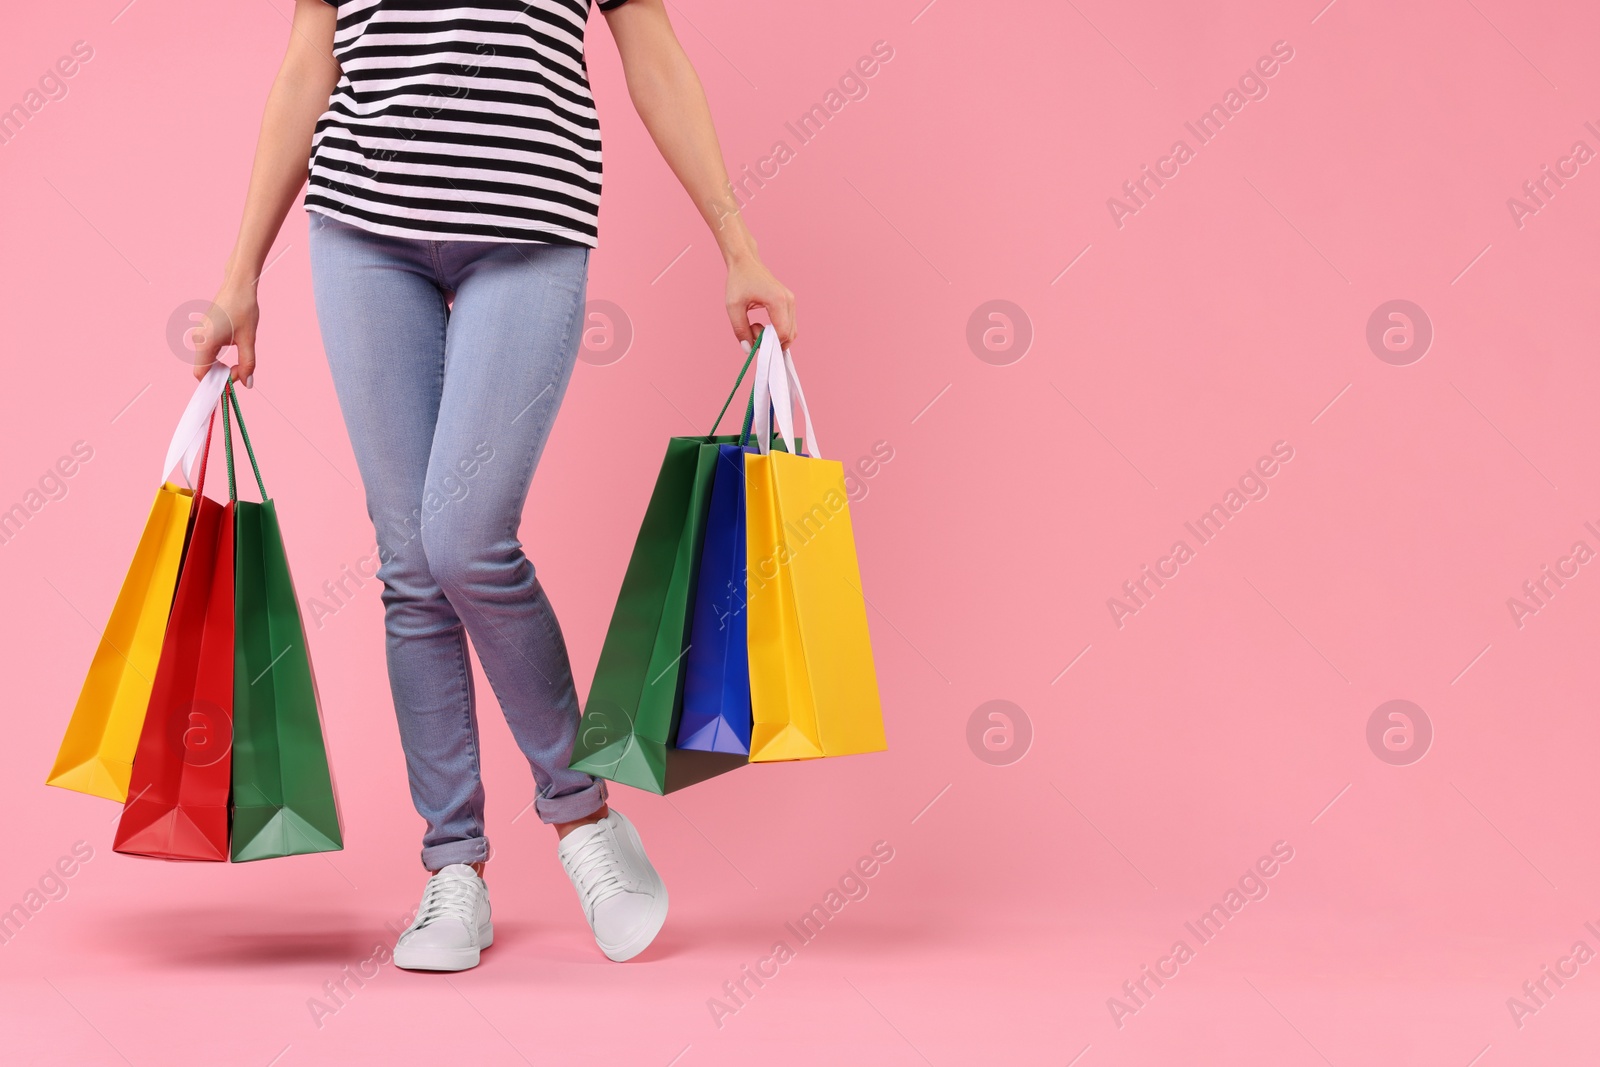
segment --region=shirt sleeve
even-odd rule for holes
[[[612,10],[621,6],[628,0],[599,0],[598,6],[603,12]]]

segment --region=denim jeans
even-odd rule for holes
[[[421,861],[430,869],[487,859],[478,731],[468,637],[535,778],[537,815],[546,823],[574,821],[599,809],[606,797],[604,782],[568,768],[580,710],[561,629],[517,535],[531,479],[572,373],[582,329],[589,250],[558,244],[414,240],[380,235],[310,212],[310,255],[318,320],[376,533],[385,611],[387,667],[414,805],[426,823]]]

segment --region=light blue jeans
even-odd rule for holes
[[[574,821],[599,810],[606,797],[605,783],[568,767],[580,711],[562,632],[517,535],[530,482],[573,370],[582,328],[589,250],[573,245],[416,240],[378,235],[310,211],[310,255],[318,320],[377,538],[385,615],[388,672],[414,805],[426,823],[421,860],[428,869],[488,859],[473,678],[466,645],[469,637],[537,785],[536,811],[545,823]]]

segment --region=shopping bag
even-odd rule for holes
[[[233,505],[220,505],[204,494],[206,460],[203,456],[195,493],[194,517],[171,613],[133,763],[127,799],[113,839],[116,852],[169,859],[225,861],[228,855],[231,725],[233,697]]]
[[[130,772],[158,666],[193,508],[194,491],[165,481],[157,492],[132,560],[92,661],[46,783],[121,802],[127,798]],[[180,469],[186,482],[208,436],[209,419],[227,376],[226,366],[207,374],[191,399],[170,444],[162,478]]]
[[[745,538],[744,447],[720,444],[710,499],[685,667],[683,707],[676,740],[677,748],[748,755],[752,725],[745,611]]]
[[[231,437],[226,437],[230,498],[235,520],[235,560],[233,677],[232,830],[231,859],[236,862],[343,849],[342,832],[313,670],[274,502],[267,495],[233,387],[227,387],[224,404],[232,406],[261,497],[261,503],[237,500]]]
[[[714,424],[711,435],[670,439],[620,590],[579,727],[570,766],[590,774],[663,795],[741,766],[747,761],[742,754],[675,748],[682,705],[684,666],[710,496],[721,446],[738,444],[739,435],[716,436]],[[752,361],[747,358],[728,401],[736,394]]]
[[[842,464],[821,459],[811,418],[792,360],[769,329],[759,343],[754,392],[755,436],[760,452],[744,456],[747,530],[746,604],[752,719],[750,761],[763,762],[862,753],[887,748]],[[782,440],[794,442],[793,402],[803,411],[808,455],[788,454],[770,448],[769,419],[775,411]]]

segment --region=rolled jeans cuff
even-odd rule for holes
[[[470,864],[487,861],[490,854],[490,847],[487,838],[482,835],[473,838],[443,843],[424,847],[421,853],[422,863],[429,871],[437,871],[451,864]]]
[[[556,824],[576,821],[594,813],[605,805],[607,797],[606,782],[602,779],[593,779],[587,788],[553,797],[539,796],[536,801],[536,809],[541,821],[547,824]]]

